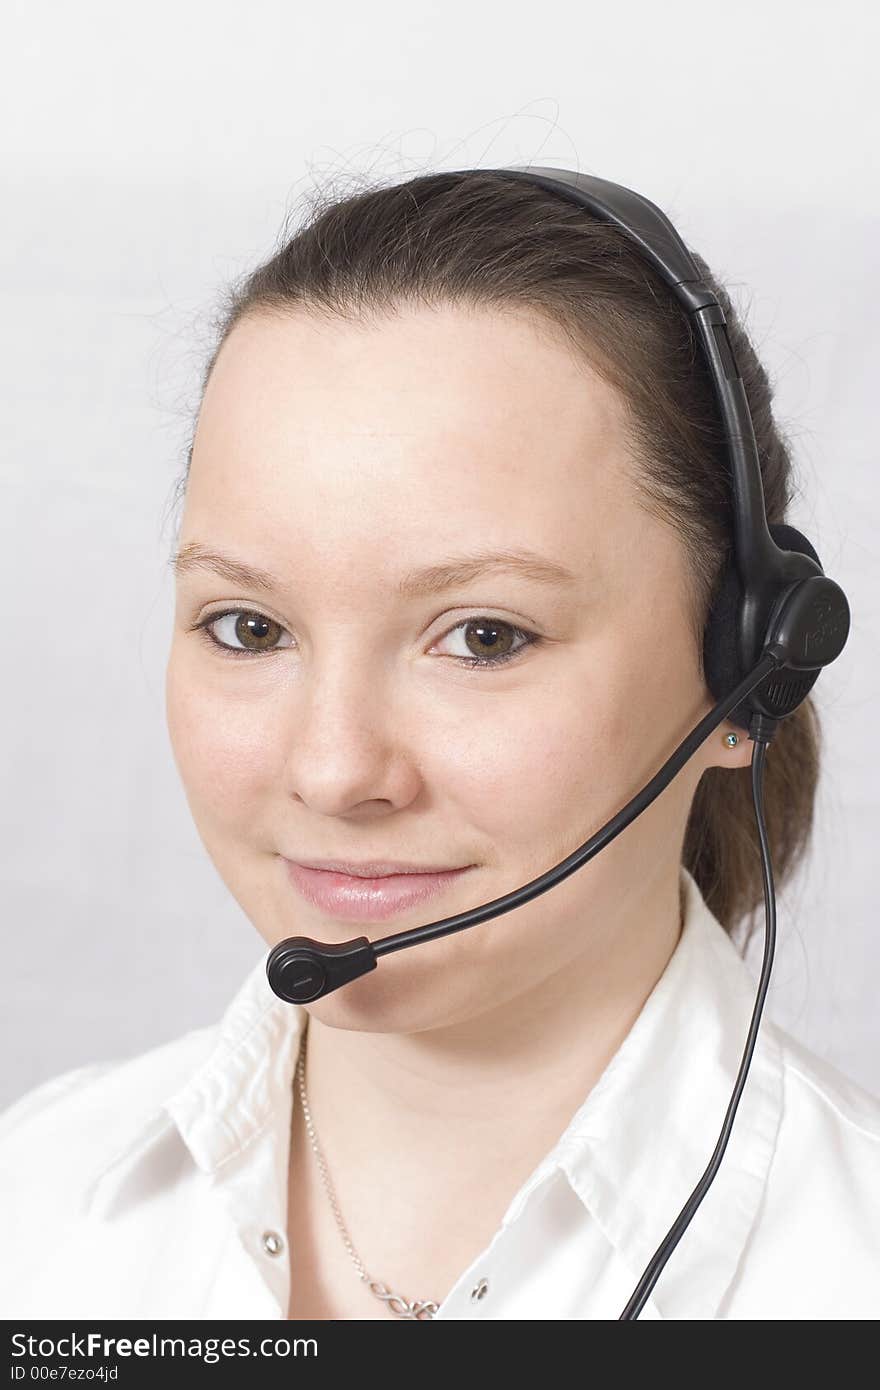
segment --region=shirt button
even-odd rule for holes
[[[284,1245],[282,1237],[275,1231],[270,1230],[263,1233],[262,1240],[262,1244],[266,1253],[273,1256],[277,1256],[283,1251]]]
[[[488,1291],[488,1280],[485,1278],[481,1278],[471,1291],[471,1300],[475,1302],[483,1298]]]

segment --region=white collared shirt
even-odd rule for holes
[[[131,1058],[80,1067],[39,1085],[0,1114],[0,1318],[44,1319],[286,1319],[294,1252],[286,1249],[288,1167],[294,1071],[307,1010],[275,997],[265,975],[265,952],[219,1022]],[[512,1199],[493,1239],[460,1276],[435,1315],[436,1319],[617,1319],[655,1251],[703,1173],[715,1148],[742,1057],[757,985],[684,867],[685,915],[678,946],[626,1038],[559,1138]],[[726,1152],[710,1188],[659,1277],[640,1319],[875,1319],[880,1313],[880,1102],[764,1017]]]

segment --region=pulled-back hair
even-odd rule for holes
[[[226,287],[214,322],[215,342],[202,372],[200,402],[223,342],[243,315],[300,310],[322,317],[361,322],[407,305],[524,306],[563,330],[573,347],[622,398],[629,430],[627,444],[642,505],[677,531],[687,554],[693,632],[701,664],[704,621],[732,543],[732,492],[723,436],[709,376],[686,313],[622,231],[539,187],[482,170],[420,175],[393,186],[361,189],[344,197],[314,194],[308,217],[264,263]],[[692,800],[682,856],[711,911],[732,937],[741,931],[743,953],[764,898],[761,862],[748,768],[705,770]],[[792,874],[810,841],[819,766],[820,725],[811,695],[778,728],[765,765],[765,814],[777,892]],[[773,388],[727,293],[698,254],[690,254],[722,308],[754,423],[768,523],[784,522],[793,492],[791,450],[771,411]],[[176,499],[186,493],[197,411]]]

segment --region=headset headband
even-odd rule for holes
[[[537,185],[622,230],[674,294],[692,322],[707,365],[724,432],[732,482],[734,545],[733,561],[726,566],[704,632],[703,657],[707,683],[716,700],[726,695],[759,660],[773,623],[793,585],[824,572],[815,548],[803,534],[788,524],[768,525],[760,464],[751,411],[729,338],[723,310],[699,273],[687,247],[666,215],[650,200],[623,185],[580,172],[540,167],[514,166],[496,169],[447,171],[456,174],[487,173]],[[842,649],[849,629],[849,611],[842,590],[831,581],[818,588],[810,622],[815,624],[814,648],[824,650],[814,669],[776,673],[750,694],[730,717],[743,728],[749,728],[752,713],[778,719],[793,711],[806,697],[822,666]]]

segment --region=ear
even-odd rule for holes
[[[727,768],[747,767],[751,765],[755,743],[744,730],[725,721],[707,738],[704,748],[706,755],[706,766],[717,766]],[[735,733],[740,741],[731,748],[725,741],[729,733]]]
[[[710,767],[737,768],[750,766],[755,745],[754,740],[749,738],[747,732],[726,719],[709,734],[695,755],[704,769]],[[696,722],[707,715],[714,707],[714,702],[710,697],[699,712]],[[730,733],[736,734],[738,742],[731,748],[725,740]]]

